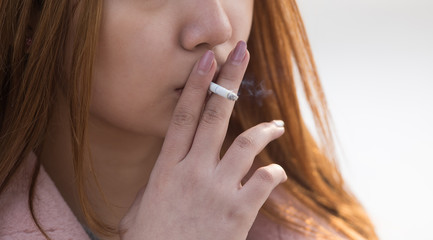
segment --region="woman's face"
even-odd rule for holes
[[[195,62],[209,49],[214,50],[219,68],[224,62],[228,54],[239,40],[247,41],[251,27],[254,0],[105,0],[104,5],[99,44],[96,58],[92,90],[91,121],[110,126],[122,130],[142,135],[165,136],[173,110],[182,92],[178,90],[184,86]]]

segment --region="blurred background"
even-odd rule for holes
[[[342,149],[340,167],[348,184],[366,208],[376,226],[380,239],[388,240],[405,239],[433,239],[432,229],[433,203],[433,5],[433,0],[330,0],[326,1],[314,0],[298,0],[298,4],[306,26],[313,52],[335,124]]]

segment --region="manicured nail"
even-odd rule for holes
[[[284,121],[280,120],[273,120],[273,123],[278,127],[284,127],[285,124]]]
[[[231,57],[233,63],[237,65],[241,63],[245,56],[247,47],[246,43],[243,41],[239,41],[237,44],[236,48],[235,48]]]
[[[203,75],[208,74],[212,66],[214,59],[214,54],[212,51],[208,50],[202,57],[200,60],[198,67],[198,72]]]

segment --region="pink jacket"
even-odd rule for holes
[[[14,176],[5,191],[0,196],[0,240],[46,240],[33,221],[30,212],[27,199],[30,179],[32,174],[32,170],[36,161],[36,155],[32,152],[26,161]],[[41,225],[51,239],[56,240],[70,240],[74,239],[87,240],[91,240],[58,191],[55,185],[43,168],[42,166],[36,183],[34,204],[35,208],[35,213]],[[275,224],[262,215],[259,214],[248,236],[248,240],[273,240],[306,239],[306,237]],[[322,221],[316,217],[316,220]]]

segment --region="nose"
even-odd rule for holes
[[[184,14],[187,14],[187,21],[185,21],[180,34],[180,43],[184,49],[191,51],[202,46],[204,46],[209,49],[213,49],[217,45],[227,42],[232,36],[232,27],[229,18],[219,0],[199,0],[194,7],[190,6],[189,10]]]

